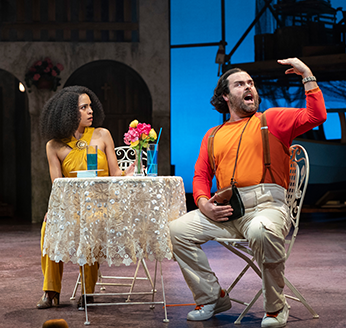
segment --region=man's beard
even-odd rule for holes
[[[249,114],[253,114],[253,113],[257,112],[259,105],[259,99],[258,95],[254,95],[253,97],[254,101],[253,104],[249,105],[245,103],[243,98],[233,97],[235,96],[230,95],[230,104],[234,111],[243,114],[248,114],[245,116],[249,116]]]

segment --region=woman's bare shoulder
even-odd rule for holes
[[[62,148],[66,147],[66,144],[64,143],[60,140],[54,139],[49,140],[46,144],[46,148],[51,150],[55,150],[57,151],[61,149]]]
[[[95,136],[100,137],[109,137],[110,135],[110,133],[108,129],[100,127],[101,128],[95,128],[94,133]]]

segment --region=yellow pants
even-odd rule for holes
[[[44,278],[43,287],[43,291],[54,291],[60,293],[61,289],[61,284],[63,273],[63,262],[57,263],[49,259],[50,258],[46,255],[41,257],[41,265]],[[93,293],[98,277],[98,272],[99,264],[95,263],[94,265],[84,265],[85,282],[86,294]],[[41,232],[41,253],[42,255],[44,239],[45,234],[46,222],[43,222]],[[84,293],[83,282],[82,285],[82,294]],[[80,267],[80,272],[82,277],[82,267]]]

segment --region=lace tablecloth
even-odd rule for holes
[[[54,181],[49,201],[43,255],[47,254],[55,262],[63,261],[81,265],[106,262],[110,265],[130,264],[144,258],[161,261],[165,258],[172,259],[171,244],[168,223],[183,215],[186,211],[185,192],[182,177],[163,177],[108,177],[86,178],[59,178]]]

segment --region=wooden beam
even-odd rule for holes
[[[307,65],[318,79],[318,81],[346,80],[346,53],[341,54],[326,55],[320,56],[300,57],[301,60]],[[265,61],[258,61],[250,63],[242,63],[238,64],[234,63],[228,65],[227,69],[234,67],[238,67],[247,72],[252,76],[258,76],[264,79],[273,79],[284,76],[283,75],[288,66],[278,64],[276,60],[269,60]],[[288,78],[297,78],[293,74],[292,76],[287,75]]]
[[[17,15],[16,20],[18,22],[24,22],[25,20],[25,0],[16,0],[16,11]]]
[[[313,207],[303,206],[302,209],[302,213],[346,213],[346,207],[340,208],[327,208]]]
[[[94,23],[100,23],[101,21],[101,1],[94,1],[94,8],[93,12],[94,16],[93,19]],[[94,42],[100,42],[101,40],[101,30],[94,29]]]
[[[82,29],[95,30],[99,31],[104,30],[118,30],[127,31],[138,30],[140,24],[129,22],[51,22],[47,23],[43,22],[25,23],[17,23],[3,22],[1,28],[2,30],[7,31],[11,29],[19,30],[32,29],[44,29],[48,30],[53,29],[62,29],[68,31]]]
[[[16,3],[16,11],[17,15],[16,20],[18,22],[25,22],[25,0],[17,0]],[[23,30],[19,31],[17,31],[17,41],[24,41],[24,39],[25,31]]]
[[[341,127],[341,134],[342,132],[341,139],[341,143],[346,143],[346,123],[345,112],[341,112],[341,110],[338,114],[339,116]]]
[[[49,0],[48,3],[48,18],[49,22],[55,22],[56,20],[56,5],[55,0]],[[49,41],[55,41],[56,37],[56,31],[54,30],[48,30],[48,33]]]
[[[84,0],[79,0],[79,22],[86,22],[86,1]],[[80,29],[79,30],[79,41],[86,41],[87,37],[86,36],[86,30]]]
[[[32,28],[33,40],[34,41],[39,41],[41,38],[41,29],[36,27],[35,23],[37,23],[41,21],[40,8],[40,0],[33,0],[31,10],[32,8],[32,19],[34,23],[34,28]],[[26,25],[29,23],[23,23],[22,24]],[[19,30],[19,29],[14,28],[14,29]],[[24,30],[27,29],[26,27]],[[5,30],[5,25],[4,28]]]
[[[63,37],[64,41],[70,41],[71,39],[71,32],[72,28],[70,29],[65,28],[66,23],[67,24],[71,24],[71,1],[69,0],[63,0],[64,2],[64,9],[63,11],[64,15],[64,19],[62,19],[66,22],[61,23],[57,23],[57,22],[54,24],[59,24],[59,26],[55,29],[59,29],[63,30]]]
[[[108,21],[111,22],[115,22],[116,20],[116,5],[114,0],[110,0],[108,6]],[[109,33],[109,40],[111,41],[115,41],[116,39],[116,34],[114,30],[110,30]]]
[[[124,0],[124,22],[131,22],[131,0]],[[127,30],[127,31],[124,32],[124,41],[131,42],[132,38],[132,31]]]

